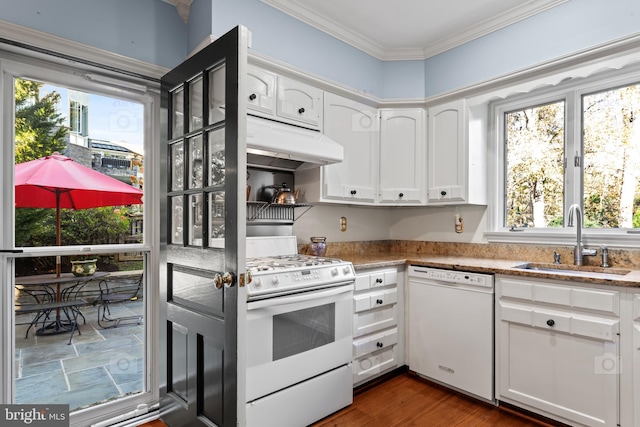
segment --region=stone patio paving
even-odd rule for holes
[[[97,323],[97,308],[89,305],[80,309],[85,318],[86,324],[78,317],[81,335],[74,333],[72,344],[68,345],[69,333],[45,336],[37,336],[33,328],[25,340],[25,335],[28,325],[17,325],[15,333],[15,403],[68,404],[71,411],[142,391],[144,387],[144,325],[123,324],[111,329],[101,329]],[[112,317],[130,316],[143,313],[144,303],[141,299],[111,305]]]

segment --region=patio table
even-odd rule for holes
[[[77,295],[84,285],[90,281],[103,278],[108,276],[109,272],[97,272],[89,276],[75,276],[71,273],[64,273],[59,276],[52,274],[16,277],[15,284],[17,288],[34,297],[36,303],[42,305],[42,311],[52,311],[55,307],[56,313],[55,319],[48,324],[44,325],[36,331],[36,335],[45,335],[69,332],[73,326],[68,314],[66,320],[61,319],[60,309],[65,309],[77,310],[77,313],[84,318],[78,307],[77,300],[81,303],[86,303],[85,301],[77,298]],[[64,302],[70,302],[66,306]],[[48,317],[48,312],[44,314]]]

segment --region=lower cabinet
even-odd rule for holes
[[[402,276],[396,268],[385,268],[368,270],[357,273],[354,296],[353,347],[353,378],[354,386],[360,385],[400,366],[404,365],[404,318],[398,318],[399,313],[404,313],[403,304],[403,283]]]
[[[498,399],[571,425],[590,426],[619,426],[619,368],[620,296],[617,290],[568,286],[551,280],[518,278],[498,275],[496,279],[496,370],[498,377],[496,384]]]

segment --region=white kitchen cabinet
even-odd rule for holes
[[[354,387],[359,385],[404,364],[404,318],[398,318],[398,313],[404,313],[403,290],[403,277],[396,268],[384,268],[357,272],[354,294],[353,351],[353,375]]]
[[[468,132],[470,122],[467,113],[466,101],[463,99],[428,108],[428,165],[427,169],[428,203],[440,205],[451,204],[486,204],[486,144],[478,143],[476,139],[470,140]]]
[[[417,108],[408,108],[404,109],[380,109],[380,147],[379,200],[381,204],[407,205],[414,204],[421,204],[425,202],[426,138],[424,129],[425,125],[425,110]]]
[[[304,126],[315,129],[321,129],[323,122],[323,91],[318,88],[290,79],[278,75],[277,82],[277,95],[276,112],[277,116],[283,119],[288,119],[298,123],[302,123]]]
[[[274,116],[276,111],[276,75],[254,66],[249,65],[247,75],[247,108],[252,114],[270,118]]]
[[[296,172],[296,182],[305,194],[305,202],[329,202],[368,205],[417,205],[426,203],[426,155],[425,110],[417,108],[395,109],[377,109],[331,93],[325,93],[324,133],[344,147],[344,162],[324,166],[320,169]]]
[[[323,90],[292,79],[286,78],[249,64],[247,76],[247,109],[250,114],[300,126],[311,129],[321,130],[323,121]]]
[[[572,425],[597,426],[617,426],[619,419],[619,375],[618,370],[620,318],[619,304],[620,298],[618,290],[570,286],[555,281],[496,275],[496,351],[497,393],[500,400],[560,421]]]
[[[633,396],[633,401],[627,407],[629,412],[634,411],[631,417],[634,426],[640,426],[640,293],[634,292],[630,295],[632,316],[633,319],[630,340],[632,344],[631,348],[633,353],[631,368],[633,375],[632,386],[633,390],[630,394]],[[621,372],[626,372],[626,368],[628,364],[622,368]]]
[[[344,158],[342,162],[303,171],[296,172],[296,184],[304,194],[304,202],[331,202],[357,204],[370,204],[376,201],[378,170],[378,149],[379,129],[377,109],[331,93],[324,93],[324,134],[342,145],[344,149]]]

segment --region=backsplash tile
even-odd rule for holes
[[[560,263],[565,264],[573,264],[573,246],[567,246],[500,244],[495,243],[487,244],[419,241],[396,240],[380,240],[382,241],[327,242],[326,257],[340,257],[340,255],[393,253],[444,256],[454,256],[511,260],[544,263],[552,263],[554,259],[553,255],[554,251],[560,254]],[[609,266],[614,267],[640,269],[640,250],[634,249],[617,249],[609,248]],[[594,257],[584,257],[584,265],[598,266],[601,262],[600,249],[598,249],[598,254]],[[309,244],[299,244],[299,252],[305,254],[311,254]]]

